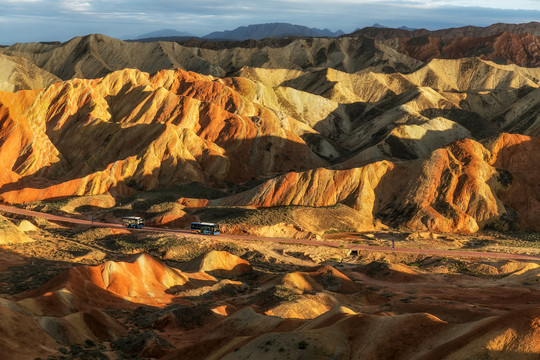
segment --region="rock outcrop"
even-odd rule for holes
[[[14,224],[2,216],[0,214],[0,245],[25,243],[34,241],[33,239],[25,234],[25,229],[19,227]]]

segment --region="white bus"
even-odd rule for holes
[[[122,220],[123,226],[124,226],[128,228],[141,228],[145,226],[145,223],[143,218],[139,217],[123,217]]]

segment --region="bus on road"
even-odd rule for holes
[[[141,228],[145,226],[145,223],[143,218],[139,217],[133,217],[123,217],[122,220],[123,226],[127,227],[128,228]]]
[[[208,235],[217,235],[220,233],[219,230],[219,225],[213,223],[199,222],[193,222],[192,224],[191,222],[190,230],[195,233],[203,234]]]

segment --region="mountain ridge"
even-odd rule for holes
[[[467,26],[443,29],[438,30],[416,29],[412,31],[400,28],[395,28],[365,27],[345,36],[356,36],[361,35],[371,37],[380,40],[388,40],[391,38],[399,38],[404,37],[411,38],[423,36],[431,36],[445,39],[449,39],[463,37],[481,37],[493,35],[503,32],[507,32],[516,34],[523,33],[529,33],[535,36],[540,36],[540,23],[532,20],[531,22],[518,24],[504,23],[498,23],[483,27],[471,25]]]
[[[380,66],[389,71],[408,71],[418,66],[419,62],[371,39],[365,38],[352,39],[346,38],[315,38],[295,39],[278,48],[269,47],[241,49],[200,49],[188,47],[172,42],[158,42],[142,43],[126,42],[101,35],[91,35],[84,37],[78,37],[60,45],[39,43],[19,44],[0,49],[0,54],[27,58],[43,69],[54,74],[64,80],[75,78],[96,78],[104,76],[112,71],[127,68],[135,68],[152,73],[162,69],[178,68],[216,76],[232,75],[245,66],[280,68],[334,67],[349,72],[356,72],[371,66]]]
[[[266,23],[264,24],[257,24],[242,26],[232,30],[218,31],[202,36],[202,38],[208,39],[231,40],[241,41],[250,39],[257,40],[270,37],[282,37],[286,36],[307,37],[336,37],[344,34],[344,32],[340,30],[334,32],[328,29],[321,30],[316,28],[310,28],[305,26],[286,23]]]
[[[137,40],[151,38],[172,37],[196,37],[196,36],[188,32],[183,31],[179,31],[172,29],[160,29],[162,30],[158,30],[147,33],[134,37],[134,40]]]

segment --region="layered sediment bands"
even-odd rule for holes
[[[443,359],[485,358],[505,356],[514,359],[537,359],[540,313],[536,305],[539,289],[535,281],[540,270],[537,264],[524,262],[426,258],[432,265],[421,268],[404,264],[412,259],[402,255],[395,261],[373,261],[333,267],[306,261],[300,270],[298,265],[257,261],[257,267],[265,264],[265,271],[253,270],[247,261],[223,251],[212,251],[184,263],[177,263],[182,270],[166,265],[161,261],[143,253],[127,261],[109,261],[93,266],[79,264],[64,271],[39,288],[17,294],[18,300],[0,299],[1,330],[0,349],[3,359],[29,359],[46,356],[73,356],[84,349],[86,357],[185,359],[203,359],[274,358],[286,353],[292,358],[328,359],[386,358]],[[321,254],[321,250],[293,247],[282,255]],[[483,275],[474,276],[447,272],[454,263]],[[276,248],[259,247],[265,249],[258,257],[277,253]],[[248,247],[242,257],[253,256],[253,250]]]
[[[481,139],[496,135],[502,131],[535,134],[538,130],[536,104],[538,83],[540,76],[538,69],[527,69],[512,65],[501,65],[475,58],[455,60],[433,60],[410,74],[385,74],[370,72],[348,74],[332,69],[308,72],[292,71],[276,71],[264,69],[243,68],[241,75],[274,87],[278,102],[272,97],[264,98],[264,105],[275,110],[291,114],[339,145],[339,153],[353,152],[362,163],[379,160],[392,156],[404,158],[417,158],[437,148],[466,137]],[[407,152],[394,151],[390,145],[397,134],[398,144],[409,136],[423,144],[417,147],[416,141],[407,141]]]
[[[489,164],[489,153],[481,144],[466,138],[445,148],[436,150],[427,159],[408,163],[385,179],[381,187],[379,207],[374,213],[385,222],[394,225],[401,224],[414,229],[425,229],[441,231],[474,232],[492,223],[507,214],[505,208],[488,183],[497,171]],[[410,179],[407,183],[398,180],[403,177]],[[386,193],[392,194],[391,199]]]
[[[9,94],[2,94],[2,121],[6,141],[2,142],[4,169],[9,170],[2,179],[4,200],[20,202],[59,196],[97,194],[109,191],[124,196],[134,189],[151,189],[162,186],[193,181],[214,186],[223,186],[225,181],[237,183],[294,169],[315,167],[326,165],[296,133],[297,121],[284,115],[280,116],[241,95],[222,80],[177,70],[160,72],[152,76],[135,70],[124,70],[96,80],[75,80],[56,84],[40,92]],[[248,80],[238,79],[233,82],[236,87],[247,89],[258,85]]]
[[[434,60],[407,74],[366,71],[351,74],[333,69],[313,70],[280,70],[243,68],[238,77],[220,78],[179,70],[162,70],[152,75],[133,69],[118,71],[94,80],[76,79],[54,84],[42,90],[0,93],[1,158],[0,196],[3,201],[15,203],[77,195],[94,195],[108,193],[115,197],[127,196],[136,192],[194,182],[207,186],[237,192],[267,179],[265,185],[217,202],[233,205],[275,206],[288,205],[327,206],[340,203],[353,207],[365,220],[362,224],[404,225],[411,228],[471,232],[490,226],[503,229],[519,223],[521,227],[535,227],[533,214],[528,221],[521,214],[525,205],[510,205],[502,197],[500,169],[519,173],[522,169],[493,165],[496,156],[477,142],[496,137],[504,130],[534,136],[539,133],[538,100],[539,70],[499,64],[477,58],[455,60]],[[186,214],[175,212],[155,219],[156,223],[179,221]],[[531,184],[527,191],[537,191]]]
[[[366,36],[377,40],[415,59],[424,62],[437,58],[448,59],[457,59],[469,57],[478,57],[499,63],[512,64],[528,67],[538,67],[540,59],[540,25],[537,21],[526,24],[495,24],[484,28],[471,26],[433,31],[422,29],[411,31],[396,29],[366,28],[359,30],[350,36]]]
[[[533,22],[517,24],[496,23],[486,27],[468,26],[444,29],[432,31],[424,29],[416,29],[411,31],[403,29],[384,28],[376,27],[368,27],[355,31],[352,35],[366,36],[380,40],[386,40],[396,38],[417,38],[423,36],[428,36],[437,37],[443,39],[451,39],[467,37],[484,37],[499,34],[505,32],[516,34],[528,33],[536,36],[540,36],[540,22]]]
[[[202,272],[189,274],[168,266],[156,259],[146,254],[141,254],[126,262],[117,262],[111,261],[95,266],[88,266],[84,265],[67,270],[41,287],[28,293],[24,300],[19,301],[19,305],[36,315],[59,316],[64,316],[80,311],[85,311],[98,307],[126,307],[131,308],[141,303],[149,304],[160,306],[171,302],[173,298],[168,290],[176,286],[191,288],[207,283],[213,284],[217,282],[215,278]]]
[[[216,204],[233,205],[249,205],[262,207],[295,205],[312,206],[329,206],[340,203],[354,208],[373,223],[378,219],[387,225],[404,226],[408,228],[449,232],[475,232],[486,227],[504,230],[515,229],[519,218],[521,228],[540,229],[533,219],[538,219],[538,202],[540,190],[534,181],[530,165],[537,160],[538,139],[506,134],[494,139],[488,148],[473,140],[465,139],[454,143],[447,147],[433,151],[426,159],[395,163],[383,161],[347,170],[316,169],[298,173],[293,172],[271,180],[249,191],[223,199],[215,200]]]
[[[60,161],[61,155],[45,133],[43,128],[29,120],[23,113],[29,108],[36,97],[38,91],[22,91],[15,94],[0,92],[0,125],[2,140],[0,143],[0,167],[3,171],[0,178],[0,183],[15,181],[21,176],[35,174],[37,171]]]
[[[223,359],[230,360],[238,358],[266,358],[268,351],[264,344],[270,344],[276,348],[295,348],[299,357],[304,356],[314,359],[327,358],[329,354],[338,359],[353,358],[408,358],[425,359],[444,358],[455,359],[477,357],[504,356],[519,359],[533,359],[539,350],[536,338],[539,334],[537,323],[539,316],[537,309],[522,310],[509,313],[504,316],[497,316],[459,324],[446,322],[428,313],[421,312],[392,316],[379,316],[353,313],[350,309],[341,307],[325,313],[317,318],[307,321],[294,331],[278,331],[275,325],[276,330],[253,338],[236,351],[228,353]],[[173,359],[181,355],[181,350],[170,354],[166,359]],[[299,344],[309,344],[297,350]]]

